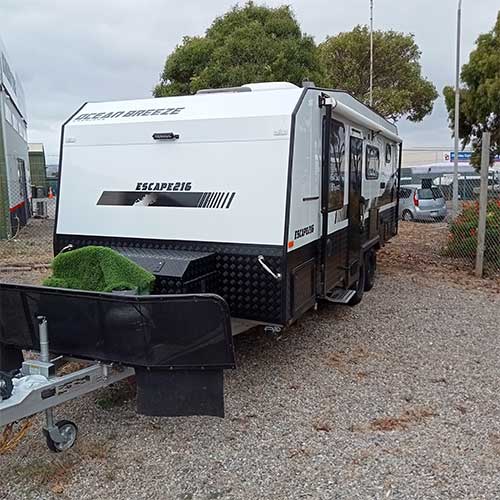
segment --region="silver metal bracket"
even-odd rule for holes
[[[265,262],[265,258],[261,255],[260,254],[257,258],[260,264],[266,272],[268,272],[272,277],[278,281],[279,281],[283,278],[282,277],[281,273],[275,273]]]
[[[37,375],[41,375],[48,378],[55,376],[55,367],[54,363],[50,362],[46,362],[38,360],[23,361],[21,371],[22,376]]]

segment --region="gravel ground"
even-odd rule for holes
[[[0,458],[0,498],[9,500],[29,498],[214,500],[219,499],[435,499],[495,499],[500,491],[500,405],[497,395],[500,384],[499,359],[500,302],[495,292],[461,290],[444,280],[392,272],[383,267],[375,287],[356,308],[327,306],[309,314],[277,339],[255,332],[237,337],[238,370],[226,373],[226,419],[199,417],[167,419],[136,416],[130,393],[130,386],[108,389],[67,404],[58,410],[58,416],[76,421],[80,428],[80,440],[74,449],[58,456],[49,453],[40,437],[38,420],[27,437],[14,452]],[[112,408],[103,410],[103,402]]]

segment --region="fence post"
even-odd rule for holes
[[[481,170],[481,180],[479,206],[479,217],[477,239],[476,267],[475,272],[476,276],[481,278],[483,275],[485,246],[487,207],[488,199],[488,172],[490,160],[490,148],[491,132],[483,132],[482,139]]]

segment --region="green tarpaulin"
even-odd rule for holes
[[[46,286],[93,291],[109,292],[123,290],[136,290],[140,294],[150,293],[155,279],[154,276],[130,260],[110,248],[95,246],[88,246],[83,248],[61,253],[55,257],[52,264],[53,274],[42,283]]]

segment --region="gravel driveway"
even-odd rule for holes
[[[356,308],[330,306],[311,313],[278,339],[258,333],[240,336],[236,343],[238,370],[226,374],[226,419],[203,417],[165,419],[136,416],[133,401],[119,402],[131,390],[125,386],[99,392],[59,408],[58,416],[76,421],[80,428],[79,444],[64,455],[49,454],[39,434],[39,420],[16,451],[0,458],[0,498],[143,499],[365,499],[498,498],[500,490],[500,406],[498,395],[500,384],[499,358],[500,302],[495,294],[459,289],[446,282],[382,271],[375,287]],[[103,400],[111,409],[102,409]]]

